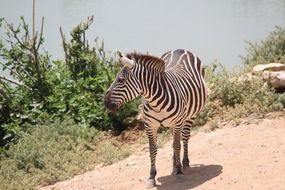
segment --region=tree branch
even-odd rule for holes
[[[9,82],[18,86],[22,86],[23,85],[11,79],[9,79],[5,77],[0,76],[0,80],[4,80],[8,82]]]
[[[61,27],[60,28],[60,32],[62,40],[63,47],[65,55],[65,60],[66,66],[69,65],[69,60],[67,47],[66,42],[66,40]]]
[[[5,66],[5,69],[7,69],[12,73],[16,75],[17,75],[17,76],[21,81],[23,77],[23,76],[17,72],[16,72],[3,63],[0,62],[0,66],[1,64],[4,68]],[[17,63],[19,62],[17,61],[16,61]],[[3,70],[3,69],[2,68],[2,70]]]
[[[9,32],[8,34],[7,32],[7,34],[9,38],[14,37],[19,44],[24,48],[31,51],[31,48],[22,42],[19,38],[17,34],[17,30],[14,29],[13,25],[6,22],[6,19],[5,21],[7,26],[12,35],[11,37]],[[6,41],[10,42],[7,40],[6,40]]]
[[[35,0],[33,0],[33,10],[32,23],[32,33],[33,31],[32,35],[34,38],[35,34]]]
[[[36,50],[38,51],[41,44],[41,41],[43,33],[44,21],[44,17],[42,17],[41,27],[39,40]]]

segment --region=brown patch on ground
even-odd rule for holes
[[[117,136],[116,139],[122,142],[127,143],[137,143],[137,142],[140,137],[144,132],[144,128],[142,124],[139,123],[133,126],[127,128],[129,129],[123,131],[123,132],[119,133],[121,134]]]
[[[264,190],[272,189],[277,190],[285,190],[285,111],[277,116],[269,119],[261,119],[258,123],[245,124],[235,127],[224,127],[208,133],[201,131],[191,138],[190,145],[190,151],[191,169],[185,172],[183,178],[178,180],[175,176],[170,175],[172,167],[172,153],[171,142],[169,142],[162,148],[158,150],[157,163],[157,167],[158,173],[157,177],[158,185],[152,189],[163,190],[186,190],[190,189],[209,190],[225,189],[230,190],[245,190],[249,189]],[[149,155],[148,150],[142,150],[128,158],[117,163],[91,171],[81,175],[77,176],[70,180],[60,182],[54,185],[42,188],[41,190],[134,190],[145,189],[145,182],[149,172]]]

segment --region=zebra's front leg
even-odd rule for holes
[[[156,184],[155,177],[157,173],[156,167],[156,163],[157,147],[156,140],[157,142],[157,128],[152,128],[145,124],[145,127],[149,142],[149,148],[151,164],[150,172],[150,176],[147,182],[147,188],[151,188],[155,186]]]
[[[173,143],[173,153],[174,151],[173,158],[173,174],[183,174],[181,161],[180,160],[180,159],[181,141],[180,143],[181,135],[181,128],[179,127],[180,128],[176,127],[178,128],[174,128],[173,135],[174,136]]]

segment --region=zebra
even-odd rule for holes
[[[125,55],[118,51],[119,61],[122,66],[115,79],[107,91],[104,97],[104,102],[105,106],[110,112],[114,112],[124,104],[139,96],[142,96],[142,119],[149,142],[149,148],[151,165],[150,170],[150,176],[148,179],[148,187],[152,187],[156,185],[155,177],[157,173],[156,166],[157,144],[156,146],[157,136],[157,131],[160,126],[173,128],[173,173],[178,175],[183,174],[183,169],[190,168],[188,154],[188,143],[190,135],[190,129],[196,116],[201,110],[205,104],[207,97],[207,92],[204,77],[204,69],[199,58],[188,50],[180,49],[175,50],[164,53],[160,58],[154,56],[137,53],[130,53]],[[182,136],[183,147],[184,151],[182,164],[180,158],[181,138]]]

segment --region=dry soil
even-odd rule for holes
[[[157,186],[152,189],[161,190],[186,190],[190,189],[205,190],[246,190],[250,189],[261,190],[285,190],[285,111],[279,117],[268,119],[262,119],[252,124],[245,124],[235,127],[231,127],[227,126],[211,132],[200,131],[191,138],[190,143],[190,156],[191,168],[186,171],[182,179],[177,180],[175,176],[171,175],[172,163],[172,150],[170,141],[162,148],[158,150],[157,161]],[[73,179],[57,183],[54,185],[42,188],[41,190],[136,190],[145,189],[145,182],[149,173],[149,154],[146,147],[128,158],[117,163],[91,171],[73,178]]]

